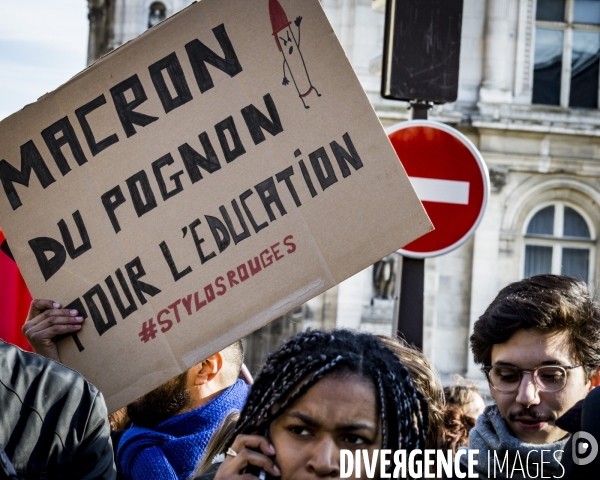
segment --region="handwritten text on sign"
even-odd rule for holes
[[[104,392],[110,411],[118,408],[273,319],[336,284],[432,228],[317,0],[202,0],[106,56],[54,92],[0,123],[0,223],[33,296],[57,300],[88,318],[81,331],[59,343],[61,359],[81,371]]]

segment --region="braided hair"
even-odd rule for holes
[[[382,449],[424,449],[428,423],[427,403],[423,395],[417,391],[411,380],[407,369],[393,352],[370,334],[353,332],[348,330],[335,330],[327,332],[309,330],[301,333],[290,339],[275,352],[271,354],[254,382],[246,404],[242,411],[231,441],[239,434],[251,434],[270,424],[320,380],[330,373],[347,371],[371,381],[376,393],[382,428]]]

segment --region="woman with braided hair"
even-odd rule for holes
[[[216,473],[215,480],[266,478],[264,474],[284,480],[327,477],[335,478],[340,476],[340,450],[368,450],[370,457],[375,449],[405,450],[425,449],[428,416],[426,399],[413,386],[406,368],[392,351],[370,334],[353,332],[346,330],[335,330],[331,332],[311,331],[303,332],[292,338],[270,356],[255,381],[226,450],[227,455]]]

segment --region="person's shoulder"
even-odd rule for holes
[[[13,345],[0,341],[0,404],[3,410],[14,410],[14,415],[20,416],[21,405],[38,414],[46,421],[50,418],[55,417],[58,411],[68,415],[75,415],[81,423],[85,423],[88,416],[106,415],[106,408],[101,393],[78,372],[56,362],[33,353],[24,351]]]
[[[82,376],[79,372],[59,363],[55,361],[30,352],[27,352],[13,345],[0,340],[0,371],[8,372],[12,372],[10,379],[11,383],[18,382],[28,385],[40,382],[40,375],[50,377],[53,383],[52,387],[53,391],[60,387],[71,388],[78,383],[86,386],[92,394],[97,393],[97,389]]]

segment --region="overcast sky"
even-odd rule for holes
[[[85,68],[86,64],[88,31],[87,0],[23,0],[11,1],[3,0],[0,18],[0,119],[20,110],[25,105],[33,102],[46,93],[55,89]]]

